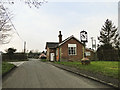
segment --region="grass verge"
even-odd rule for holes
[[[10,70],[14,67],[14,65],[6,62],[2,62],[2,75]]]
[[[46,62],[48,60],[44,59],[41,59],[42,62]]]
[[[118,62],[120,65],[120,62],[114,61],[92,61],[90,65],[82,65],[81,62],[55,62],[56,64],[60,64],[73,67],[77,67],[76,68],[88,71],[101,74],[112,77],[113,78],[117,78],[118,80]]]
[[[28,59],[24,59],[22,60],[4,60],[4,62],[17,62],[24,61],[28,61]]]

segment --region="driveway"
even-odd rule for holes
[[[3,88],[112,88],[108,86],[103,84],[81,76],[76,75],[71,73],[58,68],[50,64],[48,64],[44,62],[42,62],[36,59],[30,59],[32,60],[23,63],[18,67],[6,76],[3,79],[3,85],[2,83]]]

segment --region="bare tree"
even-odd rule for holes
[[[37,8],[38,8],[43,4],[47,3],[49,1],[45,0],[20,0],[20,1],[25,3],[26,4],[31,8],[33,6]],[[15,0],[1,0],[0,3],[5,4],[3,3],[14,4],[15,2]]]
[[[12,17],[11,18],[12,13],[11,15],[8,11],[8,13],[6,12],[7,8],[4,8],[3,5],[0,5],[0,41],[2,44],[6,44],[9,43],[12,36],[11,31],[12,30],[12,26],[10,22],[10,20]]]
[[[27,5],[31,8],[33,6],[37,8],[38,8],[43,4],[48,2],[49,1],[41,0],[22,0],[27,4],[29,4]]]
[[[14,32],[11,33],[12,29],[12,25],[15,30],[14,26],[11,21],[11,15],[8,11],[7,13],[7,8],[3,8],[5,7],[3,5],[7,3],[8,4],[14,4],[15,2],[15,0],[0,0],[0,44],[5,44],[9,43],[12,37],[12,35]],[[26,4],[31,8],[33,6],[37,8],[38,8],[43,4],[48,2],[44,0],[20,0],[20,1],[25,3]]]

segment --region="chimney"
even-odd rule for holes
[[[62,35],[60,30],[59,33],[59,37],[58,35],[59,39],[59,43],[63,42],[62,41]]]

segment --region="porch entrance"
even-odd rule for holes
[[[54,53],[50,53],[50,61],[54,61],[55,55]]]

